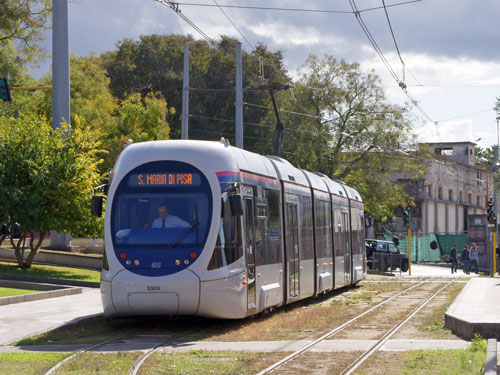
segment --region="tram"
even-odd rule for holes
[[[357,190],[324,176],[298,169],[285,160],[274,156],[263,156],[230,146],[228,141],[169,140],[138,143],[127,146],[119,157],[112,172],[105,213],[105,250],[101,280],[101,293],[105,316],[150,315],[196,315],[209,317],[238,319],[358,282],[366,276],[363,205]]]

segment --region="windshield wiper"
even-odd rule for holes
[[[174,248],[179,245],[179,244],[186,236],[192,232],[193,228],[196,228],[196,244],[198,244],[198,228],[200,224],[198,220],[197,208],[197,204],[195,202],[195,219],[193,223],[188,227],[183,230],[174,240],[167,248],[167,250]]]

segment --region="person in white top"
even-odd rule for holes
[[[152,228],[186,228],[190,225],[185,221],[176,216],[169,214],[168,207],[162,203],[158,208],[159,217],[154,220],[152,224]]]

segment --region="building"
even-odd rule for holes
[[[415,181],[401,176],[393,176],[394,182],[399,183],[407,183],[408,192],[414,199],[415,205],[410,212],[412,233],[416,235],[439,234],[468,234],[470,242],[477,242],[480,248],[480,263],[484,267],[488,267],[489,263],[486,249],[491,247],[492,236],[486,219],[487,203],[493,197],[493,175],[491,171],[477,166],[474,146],[474,142],[441,142],[425,144],[431,157],[425,161],[425,171],[423,176]],[[403,235],[407,230],[403,225],[402,212],[396,213],[395,230]]]

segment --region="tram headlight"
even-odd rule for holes
[[[176,266],[179,266],[181,263],[182,262],[178,259],[176,259],[174,263],[175,263]]]
[[[121,252],[119,255],[119,256],[121,259],[125,259],[127,256],[128,255],[124,252]]]
[[[140,264],[140,261],[136,259],[135,261],[134,259],[134,265],[137,266]]]
[[[188,265],[190,263],[189,259],[185,259],[184,262],[185,265]]]
[[[125,264],[126,262],[126,265],[130,265],[131,263],[131,261],[130,260],[126,260]]]
[[[197,254],[195,251],[191,251],[189,254],[189,257],[192,259],[196,258]]]

